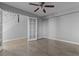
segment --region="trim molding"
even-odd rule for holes
[[[79,43],[77,42],[70,41],[66,40],[64,40],[57,38],[53,38],[49,40],[55,40],[65,42],[67,43],[79,45]]]
[[[9,40],[4,39],[3,42],[4,43],[10,41],[22,39],[28,39],[25,37],[18,37],[20,38],[8,39]]]
[[[33,41],[38,39],[31,39],[29,40],[29,38],[27,41]]]
[[[79,45],[79,43],[77,42],[70,41],[66,40],[63,40],[59,38],[54,38],[50,39],[52,38],[48,38],[46,39],[55,40],[68,43],[73,44]],[[19,38],[12,39],[10,40],[6,40],[2,42],[4,43],[10,41],[22,39],[28,39],[25,37],[21,37]],[[34,41],[32,40],[26,40],[29,41]],[[42,38],[37,38],[40,40]],[[1,49],[3,47],[0,47],[0,51]],[[35,40],[35,39],[34,38],[34,40]]]

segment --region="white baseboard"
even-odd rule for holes
[[[41,39],[43,37],[39,37],[36,39]]]
[[[26,40],[29,41],[38,40],[36,39],[31,39],[29,40],[30,39]]]
[[[77,42],[70,41],[57,38],[53,38],[50,40],[55,40],[65,42],[67,43],[79,45],[79,43]]]
[[[3,42],[4,43],[10,41],[17,40],[24,39],[28,39],[25,37],[19,37],[19,38],[7,39],[9,40],[4,39]]]
[[[79,43],[77,42],[76,42],[65,40],[58,38],[47,38],[47,39],[60,41],[68,43],[73,44],[79,45]],[[10,39],[12,40],[7,40],[3,41],[3,43],[6,42],[14,40],[24,39],[28,39],[25,37],[19,37],[21,38]],[[33,41],[31,40],[26,40],[29,41]],[[39,38],[37,39],[42,39],[40,38]],[[34,39],[32,40],[37,40],[35,39]],[[42,38],[43,38],[43,37],[42,36]]]
[[[18,37],[20,38],[15,38],[6,40],[6,39],[2,42],[4,43],[9,41],[18,40],[23,39],[27,39],[27,41],[31,41],[36,40],[38,39],[30,39],[30,40],[25,37]]]

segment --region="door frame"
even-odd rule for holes
[[[28,27],[27,33],[28,31],[27,35],[28,39],[27,37],[28,41],[37,40],[37,22],[37,18],[33,17],[28,17],[27,22],[27,29]],[[35,19],[36,20],[35,24],[36,22],[36,24],[35,28],[36,26],[35,37],[36,38],[30,39],[30,18]]]

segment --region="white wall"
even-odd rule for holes
[[[79,42],[79,13],[74,13],[72,14],[66,15],[58,17],[58,18],[56,21],[57,26],[56,24],[57,27],[57,33],[56,33],[58,38],[60,38],[64,40],[72,41]]]
[[[55,18],[52,18],[48,20],[48,38],[51,39],[55,38],[56,36],[56,22]]]
[[[53,18],[49,18],[51,19],[44,19],[46,20],[42,19],[39,19],[38,22],[38,31],[37,29],[38,33],[38,38],[49,38],[50,39],[55,38],[56,34],[56,20]]]
[[[61,16],[53,17],[48,19],[49,21],[49,31],[48,34],[49,32],[48,38],[50,39],[57,38],[63,40],[75,42],[79,42],[79,13],[74,13],[70,14]]]
[[[48,36],[48,20],[40,19],[39,19],[37,23],[38,23],[37,26],[37,30],[38,28],[37,33],[38,33],[37,36],[38,34],[38,39],[41,38],[47,38]]]
[[[27,16],[21,15],[19,17],[19,24],[18,22],[18,18],[17,14],[11,13],[12,12],[3,11],[3,41],[8,41],[13,40],[19,38],[24,38],[22,37],[26,38],[27,36],[27,29],[26,31],[27,27],[26,20],[27,20]]]

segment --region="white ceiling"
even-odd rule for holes
[[[39,11],[35,12],[33,11],[39,6],[34,6],[27,4],[30,2],[2,2],[4,3],[12,6],[23,10],[26,11],[30,12],[31,13],[35,14],[39,16],[44,16],[57,13],[61,12],[65,10],[67,10],[71,8],[78,7],[79,5],[79,3],[77,2],[46,2],[46,4],[51,5],[49,4],[54,5],[56,6],[53,8],[45,8],[47,12],[46,13],[42,13],[44,12],[40,9]],[[38,4],[40,3],[37,2],[32,2]]]

